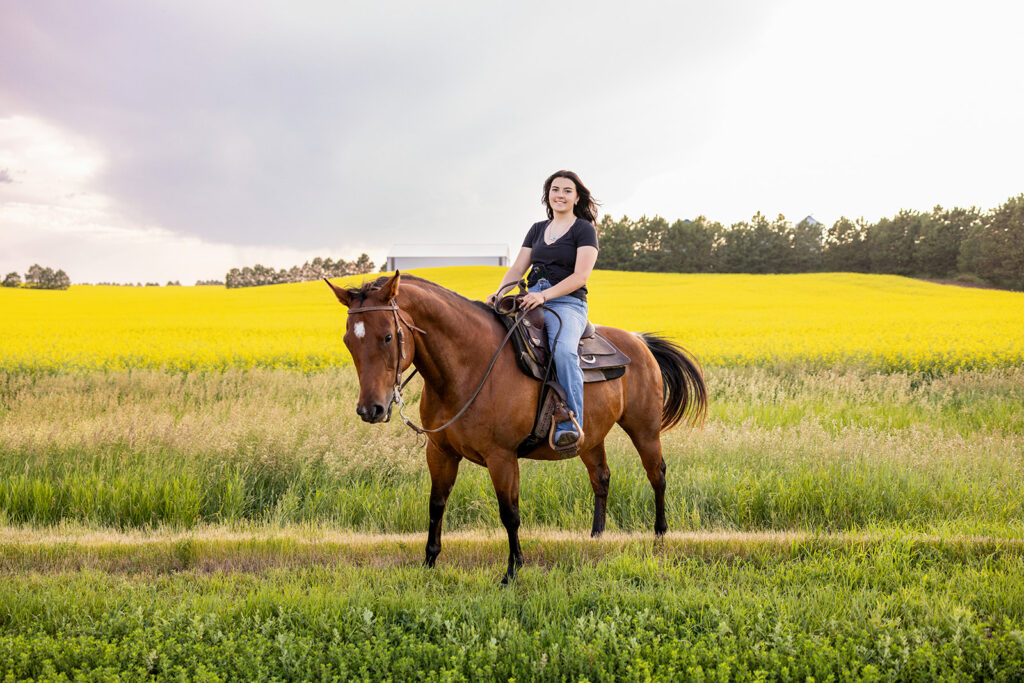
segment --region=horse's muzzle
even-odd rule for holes
[[[367,406],[357,405],[356,411],[363,421],[370,423],[376,423],[388,421],[390,418],[390,405],[386,408],[381,404],[377,403],[373,403]]]

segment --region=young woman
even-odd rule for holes
[[[523,299],[523,305],[528,311],[543,304],[558,313],[558,317],[545,310],[545,320],[549,343],[557,342],[552,350],[558,380],[566,391],[568,405],[582,429],[583,419],[583,377],[577,353],[578,344],[587,322],[587,281],[598,256],[598,241],[596,228],[597,203],[575,173],[561,169],[545,180],[542,201],[546,208],[548,220],[535,223],[528,232],[518,255],[502,280],[497,292],[487,299],[490,304],[505,287],[519,281],[530,267],[529,292]],[[556,425],[555,444],[561,446],[569,446],[580,438],[570,420]],[[559,334],[559,316],[564,327]]]

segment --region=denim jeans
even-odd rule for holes
[[[550,346],[554,344],[552,350],[557,378],[566,392],[569,409],[574,413],[581,428],[583,424],[583,374],[579,364],[578,345],[587,323],[588,307],[586,302],[569,295],[564,295],[547,301],[545,305],[557,312],[564,327],[559,335],[559,318],[545,309],[545,325]],[[547,279],[542,278],[528,291],[533,292],[542,292],[552,286]],[[567,421],[558,424],[558,429],[573,429],[572,423]],[[556,334],[558,338],[555,344]]]

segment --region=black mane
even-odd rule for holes
[[[412,275],[402,274],[401,281],[411,281],[425,284],[443,294],[454,298],[460,301],[475,305],[483,310],[493,313],[493,310],[482,301],[471,300],[466,297],[429,280]],[[382,276],[373,281],[364,283],[359,287],[346,289],[354,298],[361,303],[373,292],[380,289],[390,278],[389,276]]]

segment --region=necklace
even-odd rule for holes
[[[577,219],[574,215],[572,222],[556,236],[550,237],[552,233],[551,226],[555,224],[553,218],[546,227],[544,237],[545,243],[549,245],[556,241],[567,232],[575,223]]]

